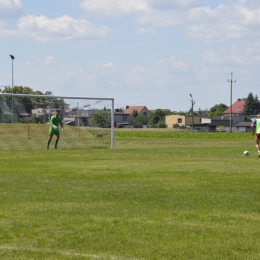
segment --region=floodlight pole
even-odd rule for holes
[[[232,84],[233,82],[236,83],[236,80],[233,80],[233,74],[231,71],[231,80],[226,80],[231,83],[230,96],[230,133],[232,133]]]
[[[114,98],[111,99],[112,103],[111,116],[111,149],[114,149],[114,108],[115,110],[114,105]]]
[[[13,79],[13,60],[16,58],[12,55],[10,55],[12,62],[12,93],[13,95],[13,86],[14,88]],[[13,124],[14,122],[14,100],[12,95],[12,122]]]
[[[192,94],[190,94],[190,95],[192,99],[191,100],[192,108],[191,106],[192,110],[192,132],[194,132],[194,114],[193,107],[195,103],[193,99]]]

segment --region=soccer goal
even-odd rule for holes
[[[61,133],[61,126],[60,129],[60,137],[58,149],[72,149],[102,147],[107,147],[114,148],[114,98],[108,98],[74,97],[67,97],[48,95],[38,95],[20,94],[0,93],[0,134],[1,138],[0,145],[0,150],[45,149],[49,137],[50,119],[59,109],[64,128],[64,133]],[[57,138],[54,135],[52,142]]]

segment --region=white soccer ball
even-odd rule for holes
[[[247,151],[244,151],[244,155],[247,156],[249,155],[249,151],[245,150]]]

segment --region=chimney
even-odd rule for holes
[[[126,108],[127,109],[130,107],[127,105]]]

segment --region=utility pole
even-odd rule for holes
[[[194,114],[193,107],[195,103],[195,100],[194,102],[193,98],[191,93],[190,95],[192,99],[191,100],[192,107],[191,105],[192,113],[192,132],[194,132]]]
[[[13,89],[14,85],[13,80],[13,60],[16,58],[12,55],[10,55],[12,62],[12,93],[13,95]],[[12,122],[13,124],[14,122],[14,100],[12,95]]]
[[[233,80],[233,74],[231,71],[231,80],[228,79],[227,81],[231,83],[230,96],[230,133],[232,133],[232,83],[236,83],[236,80]]]

